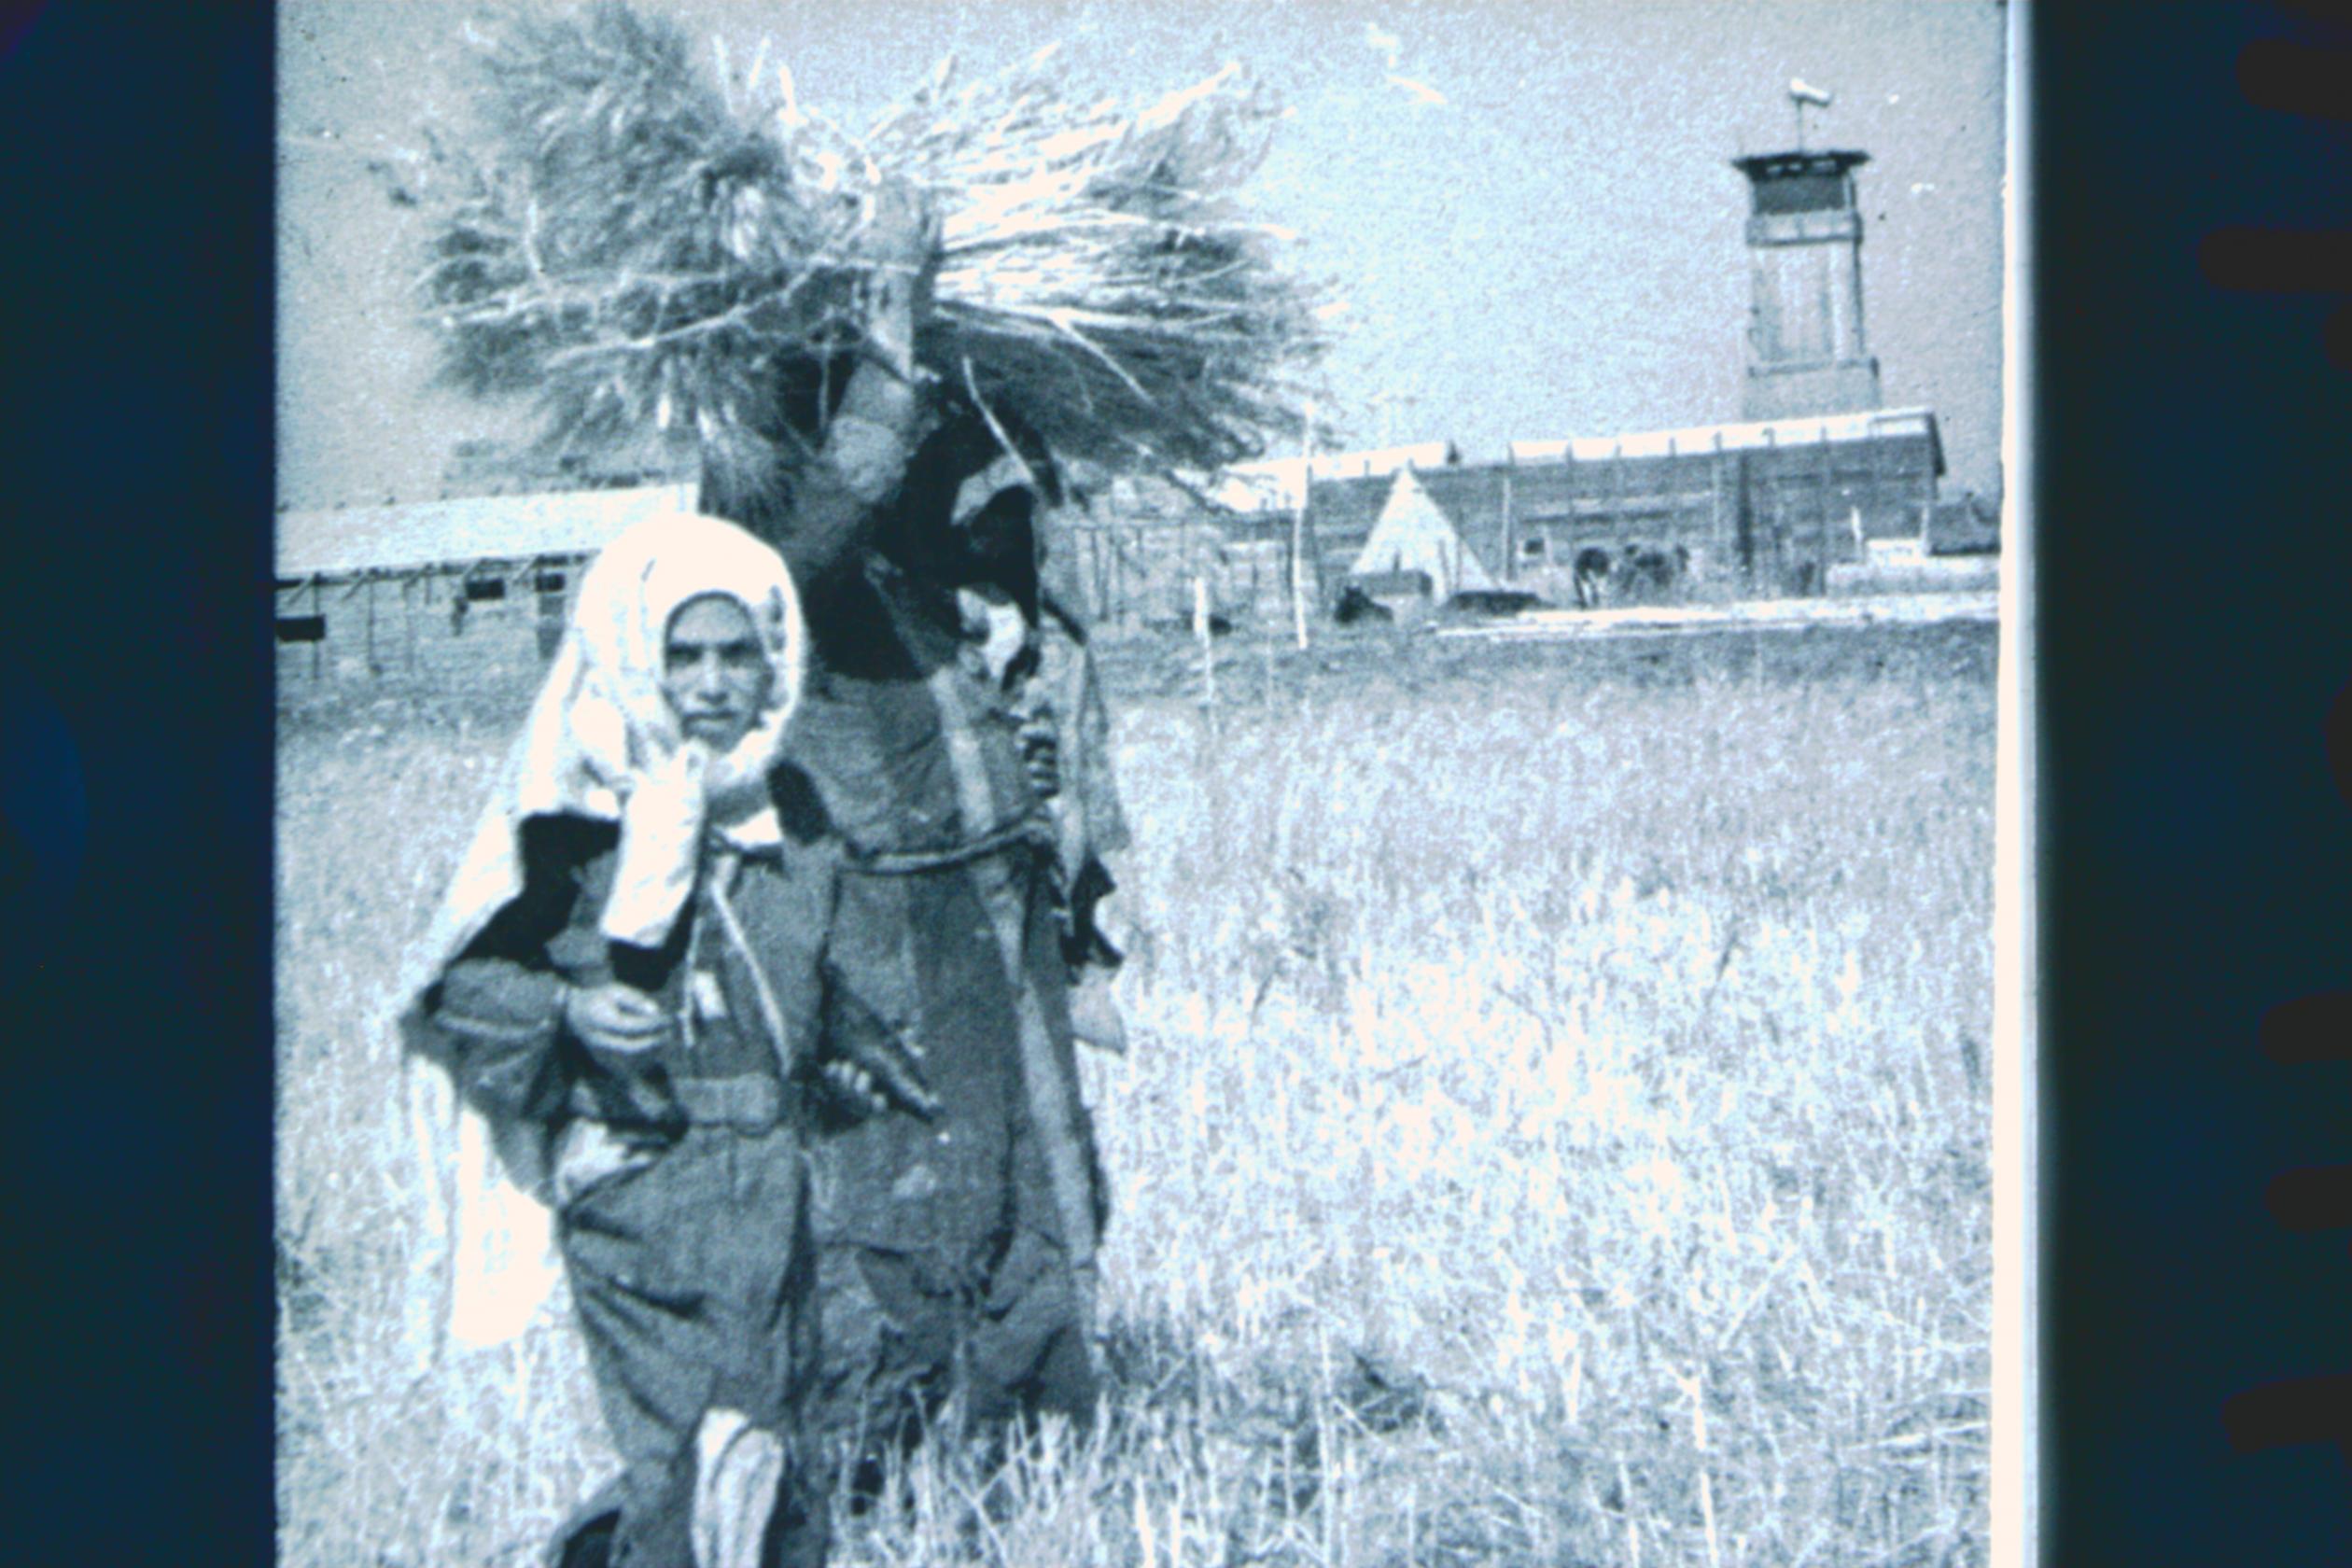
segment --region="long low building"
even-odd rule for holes
[[[1292,538],[1304,539],[1312,594],[1328,610],[1352,578],[1419,574],[1440,600],[1459,592],[1532,594],[1557,604],[1575,603],[1577,557],[1673,559],[1715,597],[1823,593],[1870,554],[1872,540],[1911,539],[1925,556],[1997,550],[1997,522],[1976,497],[1937,497],[1944,459],[1933,413],[1915,409],[1513,442],[1506,461],[1463,464],[1450,441],[1326,455],[1295,472],[1269,463],[1246,479],[1309,487],[1304,518],[1294,505],[1235,511],[1216,497],[1131,478],[1106,479],[1089,506],[1054,519],[1056,588],[1096,624],[1188,621],[1197,580],[1220,615],[1282,623],[1290,614]],[[692,482],[282,512],[277,519],[275,610],[280,680],[288,685],[403,675],[443,685],[536,668],[559,640],[582,565],[641,517],[694,504]]]
[[[1459,587],[1510,587],[1568,603],[1578,556],[1593,550],[1621,561],[1631,553],[1680,553],[1693,573],[1761,595],[1822,592],[1832,566],[1863,558],[1870,539],[1930,538],[1945,464],[1935,415],[1923,408],[1704,426],[1606,437],[1513,442],[1507,461],[1404,469],[1393,474],[1314,482],[1305,521],[1325,593],[1334,595],[1350,576],[1416,568]]]
[[[651,486],[462,497],[411,504],[285,511],[275,518],[275,632],[281,684],[399,674],[441,681],[534,668],[559,639],[581,567],[621,532],[647,516],[693,507],[694,484],[670,483]]]

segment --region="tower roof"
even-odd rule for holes
[[[1858,150],[1795,150],[1745,156],[1730,161],[1754,183],[1813,175],[1841,175],[1870,161],[1869,154]]]

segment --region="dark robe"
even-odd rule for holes
[[[546,816],[522,824],[524,887],[427,990],[415,1030],[503,1140],[529,1139],[551,1150],[556,1236],[604,1412],[624,1470],[559,1532],[550,1561],[686,1565],[695,1482],[695,1431],[708,1409],[732,1409],[787,1443],[785,1483],[768,1518],[767,1561],[816,1564],[825,1557],[827,1468],[802,1431],[814,1359],[805,1071],[821,1046],[825,1008],[842,1005],[820,950],[835,890],[831,856],[791,842],[774,851],[707,856],[693,899],[659,951],[608,941],[596,927],[611,883],[619,830],[610,822]],[[653,996],[672,1021],[666,1038],[640,1054],[592,1052],[565,1027],[561,986],[594,987],[616,979]],[[723,934],[715,901],[722,892],[760,967]]]
[[[841,874],[826,950],[861,999],[889,998],[889,1005],[828,1026],[884,1031],[919,1043],[921,1068],[944,1109],[930,1122],[904,1113],[820,1113],[812,1150],[822,1348],[819,1423],[838,1441],[873,1447],[931,1419],[950,1394],[984,1424],[1029,1410],[1087,1415],[1097,1392],[1092,1365],[1093,1253],[1104,1210],[1090,1124],[1079,1098],[1068,1009],[1068,975],[1056,913],[1054,832],[1022,764],[1015,713],[965,660],[951,599],[876,557],[808,603],[817,657],[788,744],[787,816],[818,822],[839,851]]]

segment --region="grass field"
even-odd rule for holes
[[[1381,635],[1320,646],[1312,659],[1224,645],[1212,723],[1183,648],[1134,642],[1106,649],[1121,782],[1139,840],[1121,869],[1132,958],[1119,983],[1134,1049],[1085,1064],[1116,1206],[1104,1265],[1115,1388],[1110,1421],[984,1477],[956,1454],[926,1455],[889,1506],[842,1527],[846,1562],[1828,1565],[1982,1563],[1986,1533],[1993,712],[1989,627],[1500,650]],[[281,1559],[302,1568],[520,1563],[610,1463],[564,1304],[518,1347],[432,1367],[421,1358],[419,1280],[433,1257],[424,1176],[399,1113],[390,1018],[403,951],[420,931],[525,694],[313,701],[284,715],[281,751],[278,1071]]]

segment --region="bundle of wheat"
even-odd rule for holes
[[[876,263],[861,254],[862,197],[886,176],[921,190],[942,219],[943,259],[918,357],[959,399],[1015,413],[1062,455],[1119,468],[1202,472],[1254,453],[1295,418],[1287,375],[1322,347],[1310,287],[1275,264],[1277,231],[1248,217],[1233,196],[1264,152],[1275,108],[1235,67],[1141,106],[1068,97],[1050,49],[1003,75],[959,85],[947,63],[861,135],[800,105],[790,72],[764,60],[702,75],[679,29],[608,0],[561,18],[517,17],[479,43],[483,155],[439,154],[457,178],[435,182],[429,263],[420,282],[452,381],[476,394],[535,393],[550,442],[568,449],[637,442],[651,432],[709,451],[756,455],[814,436],[858,338],[859,293]]]

